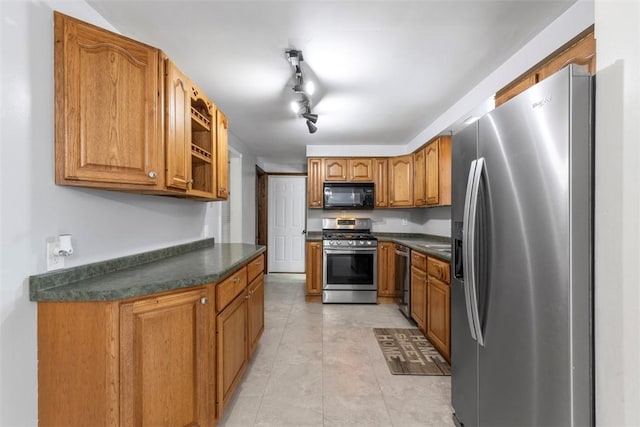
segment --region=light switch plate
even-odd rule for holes
[[[47,271],[62,269],[64,268],[64,257],[60,256],[56,256],[53,254],[53,250],[56,245],[56,242],[47,242],[46,249]]]

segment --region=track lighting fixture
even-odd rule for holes
[[[315,124],[317,122],[318,116],[317,114],[312,114],[309,107],[307,106],[305,111],[306,112],[302,114],[302,117]]]
[[[301,51],[293,49],[286,51],[286,58],[293,68],[293,78],[294,82],[293,91],[299,96],[299,100],[291,102],[291,108],[293,112],[300,115],[305,118],[308,129],[310,133],[314,133],[318,130],[315,125],[319,115],[311,113],[311,101],[310,97],[315,93],[315,86],[313,82],[304,80],[301,64],[304,60]]]

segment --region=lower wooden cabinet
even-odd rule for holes
[[[252,355],[264,330],[264,279],[262,274],[261,274],[252,281],[248,288],[248,308],[247,306],[248,318],[247,324],[248,330],[248,358]]]
[[[211,424],[209,378],[209,342],[210,318],[206,288],[158,297],[148,298],[122,305],[120,311],[121,335],[121,361],[120,368],[121,412],[122,424],[141,425],[206,425]]]
[[[450,361],[450,288],[449,284],[443,282],[429,275],[427,289],[427,298],[428,302],[427,309],[427,337],[449,363]]]
[[[395,295],[395,243],[391,242],[378,242],[378,253],[377,251],[378,263],[377,277],[378,283],[378,297],[383,298],[393,298]]]
[[[39,425],[77,425],[106,426],[129,425],[210,425],[214,424],[213,402],[215,397],[212,347],[210,345],[214,309],[212,301],[214,294],[210,286],[156,296],[149,296],[126,302],[38,302],[38,411]]]
[[[410,299],[411,308],[410,312],[418,327],[423,333],[426,333],[427,311],[427,279],[426,272],[423,271],[412,265],[411,270],[411,301]]]
[[[322,241],[308,241],[306,244],[306,295],[313,297],[322,295],[322,282],[323,278],[322,265]]]
[[[249,356],[253,352],[264,329],[264,280],[261,268],[263,254],[251,260],[253,280],[247,287],[246,281],[248,268],[244,265],[220,282],[160,294],[109,302],[38,302],[38,417],[40,426],[131,426],[136,425],[213,426],[241,379]]]
[[[224,407],[231,397],[241,378],[246,366],[248,357],[247,334],[247,297],[245,289],[221,312],[217,316],[216,334],[217,338],[217,390],[216,413],[217,417],[221,416]]]

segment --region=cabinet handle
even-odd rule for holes
[[[151,178],[155,178],[157,177],[157,173],[154,171],[150,171],[148,174],[149,177]]]
[[[201,304],[204,305],[208,303],[208,298],[206,297],[202,297],[200,300]]]

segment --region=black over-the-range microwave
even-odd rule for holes
[[[374,183],[328,183],[324,182],[324,188],[323,209],[374,209]]]

